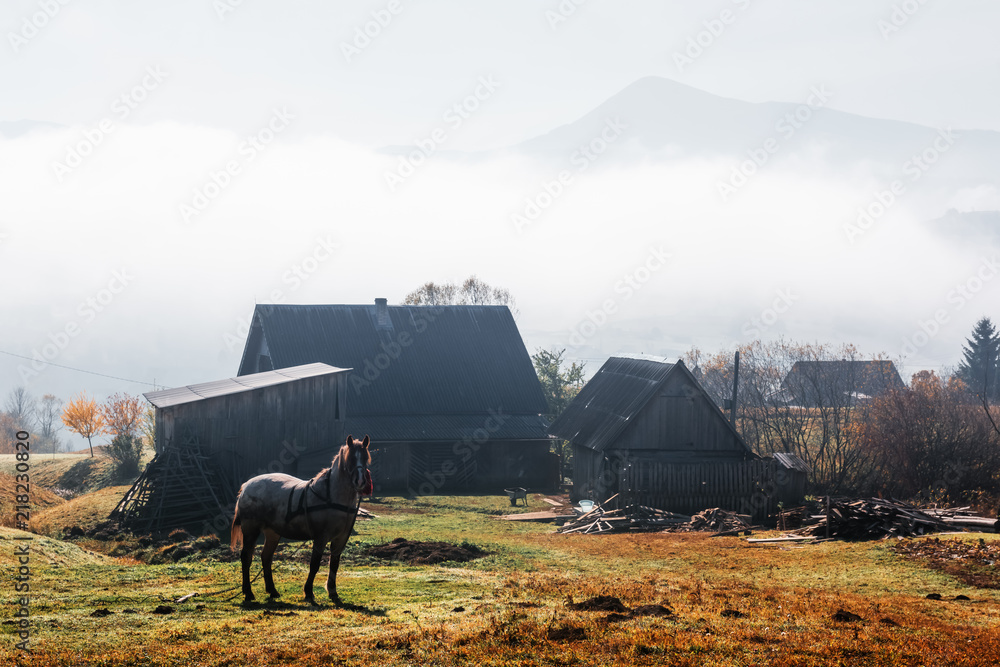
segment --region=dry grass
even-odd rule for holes
[[[18,495],[24,494],[23,487],[19,488],[17,480],[14,476],[0,473],[0,526],[14,527],[16,518],[15,506],[20,504],[17,500]],[[30,514],[31,519],[42,510],[65,503],[64,499],[36,484],[28,484],[28,491]]]
[[[128,490],[130,486],[117,486],[104,488],[59,504],[32,515],[31,530],[36,533],[53,537],[62,536],[69,527],[77,526],[86,531],[94,527],[99,523],[106,520],[108,516]]]
[[[152,566],[111,558],[52,566],[40,558],[37,565],[33,655],[14,655],[9,626],[0,626],[0,665],[12,657],[25,665],[408,665],[985,665],[1000,664],[1000,591],[978,589],[895,554],[883,543],[828,543],[799,547],[755,547],[738,538],[711,538],[698,534],[579,536],[552,535],[550,526],[493,521],[490,514],[503,509],[506,497],[391,500],[371,507],[381,518],[362,524],[349,556],[365,545],[400,537],[476,543],[494,555],[465,564],[446,563],[432,566],[376,565],[356,560],[342,569],[339,585],[342,598],[366,608],[311,607],[300,600],[305,566],[291,557],[277,564],[276,580],[283,602],[244,608],[228,589],[239,583],[237,563],[186,563]],[[614,595],[629,607],[659,603],[673,610],[673,617],[607,618],[608,612],[572,611],[566,603],[598,595]],[[202,593],[163,616],[151,613],[158,604],[194,591]],[[5,581],[14,562],[4,546],[0,564]],[[835,621],[839,609],[858,615],[859,621]],[[11,603],[12,593],[0,588],[0,605]],[[113,613],[102,618],[90,615],[103,607]],[[933,591],[950,600],[925,599]]]

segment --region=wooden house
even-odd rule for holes
[[[783,403],[804,407],[825,407],[851,405],[882,395],[888,391],[903,389],[905,386],[893,362],[886,360],[832,360],[828,361],[797,361],[783,380],[779,396]]]
[[[371,305],[258,305],[254,313],[238,375],[316,362],[354,369],[346,382],[350,408],[344,428],[359,437],[367,433],[372,441],[372,471],[376,492],[421,495],[461,492],[497,493],[512,485],[542,490],[558,484],[558,459],[551,452],[545,417],[546,403],[530,359],[509,309],[504,306],[389,306],[384,298]]]
[[[232,506],[241,483],[263,473],[280,472],[308,478],[328,465],[346,439],[345,423],[348,370],[315,363],[210,382],[150,392],[143,395],[155,407],[155,457],[114,512],[137,530],[159,530],[180,526],[221,530],[232,517]]]
[[[799,460],[791,454],[784,459],[762,458],[754,454],[681,360],[673,364],[659,358],[622,356],[610,358],[549,428],[549,433],[569,441],[573,450],[573,499],[591,499],[601,502],[617,494],[616,504],[635,503],[683,513],[692,513],[715,506],[763,518],[775,512],[778,502],[793,502],[805,480]]]

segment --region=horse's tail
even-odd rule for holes
[[[236,506],[231,531],[231,549],[236,550],[242,545],[243,539],[243,533],[242,531],[238,505]]]

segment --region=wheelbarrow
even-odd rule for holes
[[[519,498],[523,500],[526,507],[527,505],[527,489],[520,487],[516,487],[512,488],[507,488],[503,490],[508,494],[511,506],[516,506]]]

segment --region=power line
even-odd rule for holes
[[[43,362],[47,365],[53,366],[69,370],[123,381],[156,387],[160,385],[149,382],[129,379],[77,368],[50,362]],[[32,361],[36,361],[38,359],[18,354],[0,350],[0,353]]]

